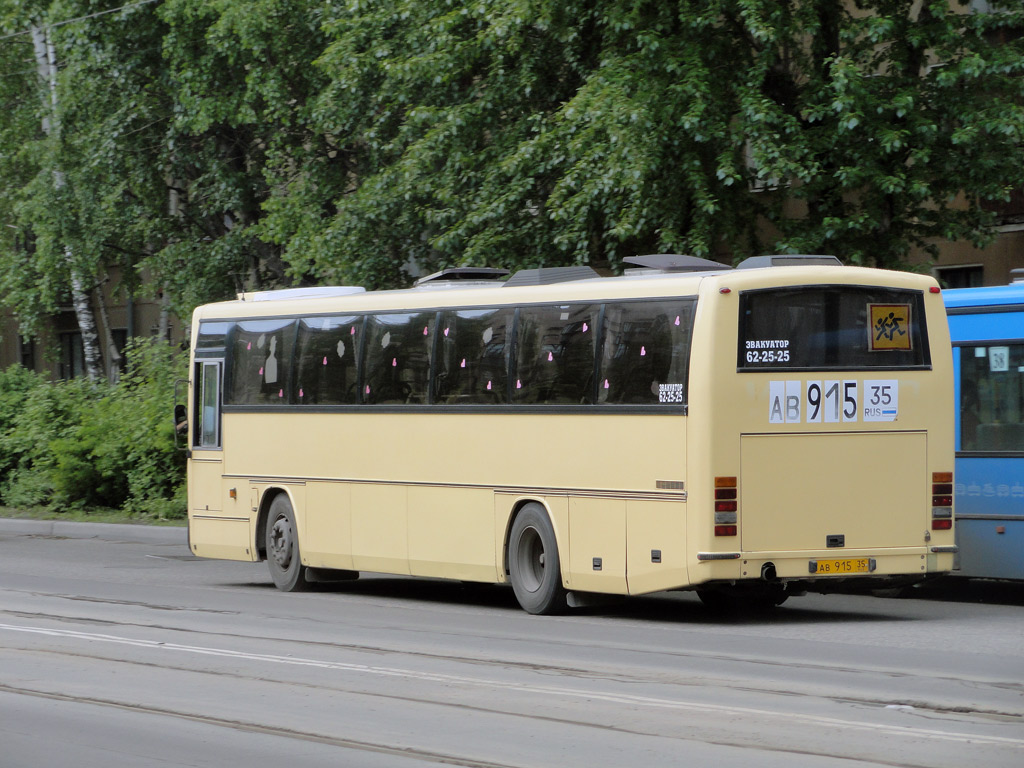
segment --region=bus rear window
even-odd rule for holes
[[[737,368],[741,371],[772,370],[844,370],[929,368],[930,362],[922,294],[917,291],[855,286],[815,286],[746,291],[741,293]]]

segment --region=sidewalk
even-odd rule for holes
[[[77,522],[65,521],[0,518],[0,536],[33,536],[59,538],[90,538],[110,541],[188,545],[186,527]]]

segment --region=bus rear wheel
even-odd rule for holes
[[[566,591],[562,585],[559,555],[554,531],[545,509],[540,504],[532,503],[525,506],[516,517],[511,530],[509,545],[509,573],[514,592],[521,607],[529,613],[537,615],[549,615],[561,612],[567,607]]]
[[[288,497],[283,493],[275,497],[271,504],[266,523],[265,536],[268,566],[275,585],[280,589],[287,592],[302,591],[309,589],[310,584],[305,575],[305,568],[301,562],[295,517]]]

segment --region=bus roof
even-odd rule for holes
[[[1017,282],[1010,285],[972,288],[952,289],[943,291],[944,302],[948,310],[969,310],[969,308],[988,308],[1000,306],[1024,305],[1024,282]]]
[[[801,265],[761,267],[734,270],[724,266],[722,271],[687,272],[676,273],[655,271],[612,277],[590,277],[551,284],[511,285],[496,281],[484,284],[474,281],[419,288],[358,292],[339,291],[336,295],[297,297],[283,292],[279,301],[254,301],[254,294],[241,294],[238,300],[205,305],[195,309],[195,319],[234,318],[427,309],[443,307],[463,307],[621,300],[643,298],[695,296],[703,290],[726,288],[737,290],[806,284],[853,284],[881,285],[919,290],[938,285],[933,278],[921,274],[848,266]]]

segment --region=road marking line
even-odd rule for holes
[[[562,687],[502,682],[501,686],[526,693],[538,693],[566,697],[673,710],[722,713],[731,716],[760,716],[819,726],[871,731],[915,738],[924,738],[961,743],[987,744],[1024,748],[1024,739],[1019,739],[932,730],[912,727],[858,722],[814,715],[783,713],[777,711],[704,703],[692,703],[674,700],[625,694],[607,693]],[[55,637],[116,644],[144,648],[250,661],[255,661],[393,677],[410,678],[423,681],[494,688],[496,680],[387,667],[318,660],[298,657],[253,653],[224,649],[136,639],[114,635],[6,624],[0,623],[0,629]]]

